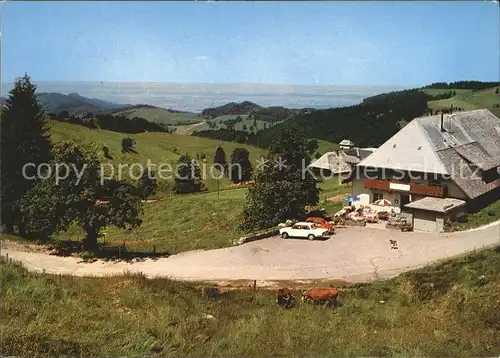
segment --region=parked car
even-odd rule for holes
[[[306,220],[306,222],[310,222],[316,224],[316,226],[324,228],[330,230],[331,233],[334,233],[334,227],[325,219],[321,217],[308,217]]]
[[[317,238],[330,238],[329,230],[324,228],[317,227],[315,223],[307,222],[299,222],[292,226],[282,228],[279,230],[282,238],[286,239],[290,237],[304,238],[308,238],[309,240],[313,240]]]

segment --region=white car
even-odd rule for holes
[[[309,222],[297,222],[296,224],[290,227],[285,227],[280,229],[279,231],[283,239],[286,239],[290,237],[304,238],[308,238],[309,240],[313,240],[317,238],[328,238],[330,237],[328,229],[322,228],[317,226],[313,223]]]

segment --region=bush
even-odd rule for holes
[[[467,223],[468,221],[468,217],[467,213],[463,212],[458,214],[457,213],[456,220],[457,222],[462,223]]]
[[[121,143],[122,147],[122,153],[127,153],[131,152],[136,153],[134,148],[135,144],[135,140],[129,137],[125,137],[127,138],[123,138]]]

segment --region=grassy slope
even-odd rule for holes
[[[228,246],[240,233],[237,228],[245,198],[246,189],[234,189],[226,177],[219,182],[221,193],[217,197],[217,181],[208,177],[204,182],[210,192],[180,196],[171,195],[171,181],[159,182],[158,202],[144,205],[143,226],[130,232],[112,228],[106,229],[106,241],[112,243],[126,241],[128,249],[132,251],[151,251],[154,244],[158,251],[173,253],[193,249],[204,249]],[[250,151],[252,164],[263,153],[261,149],[249,146],[197,137],[176,135],[164,133],[151,133],[131,135],[136,141],[136,148],[139,154],[121,154],[121,139],[128,135],[109,131],[90,129],[80,126],[51,121],[51,133],[53,141],[70,140],[95,143],[99,147],[107,145],[113,158],[112,163],[117,174],[119,164],[146,163],[149,158],[153,164],[169,163],[174,167],[182,153],[187,153],[195,158],[196,154],[207,153],[208,163],[212,163],[213,155],[217,146],[222,145],[228,158],[234,148],[243,147]],[[74,226],[66,233],[59,233],[55,238],[77,240],[83,237],[81,230]],[[124,177],[128,176],[128,168],[124,168]]]
[[[451,91],[455,91],[456,94],[471,94],[473,90],[469,89],[437,89],[431,88],[429,89],[422,89],[422,92],[424,92],[430,95],[434,96],[439,95],[450,92]]]
[[[247,300],[251,291],[235,291],[220,300],[202,299],[198,286],[192,284],[159,279],[147,280],[140,276],[130,276],[107,278],[78,278],[30,273],[14,264],[1,261],[2,300],[1,311],[2,355],[75,356],[144,356],[155,355],[178,356],[483,356],[498,356],[500,352],[500,248],[483,251],[405,274],[392,280],[357,286],[339,295],[343,306],[334,309],[297,302],[296,307],[287,310],[276,308],[273,291],[258,290],[253,302]],[[212,314],[216,319],[204,319],[201,314]]]
[[[210,129],[208,123],[204,122],[200,122],[200,123],[191,124],[181,125],[174,126],[175,130],[174,134],[183,135],[191,135],[194,131],[208,130]]]
[[[166,124],[175,124],[179,122],[189,123],[200,122],[202,121],[202,118],[194,114],[188,113],[181,113],[171,112],[166,109],[160,108],[154,108],[144,107],[142,108],[137,108],[130,110],[121,111],[113,113],[115,115],[123,115],[129,118],[140,117],[152,122],[156,122]]]
[[[209,127],[208,124],[205,126],[196,128],[195,131],[206,130],[214,130],[223,129],[227,128],[226,122],[240,116],[243,120],[240,122],[236,123],[234,127],[237,130],[250,132],[250,127],[254,124],[254,120],[250,119],[248,115],[222,115],[208,121],[216,124],[216,127],[212,128]],[[256,130],[263,130],[267,125],[267,129],[268,128],[280,122],[271,122],[259,120],[255,121],[256,126]],[[245,131],[242,127],[246,126]]]
[[[131,231],[123,231],[117,228],[110,227],[105,230],[106,235],[105,239],[108,244],[121,244],[125,241],[128,251],[145,252],[151,252],[154,245],[158,252],[167,252],[172,254],[195,249],[212,249],[231,246],[234,239],[241,237],[244,233],[238,229],[242,211],[246,198],[248,188],[233,188],[219,191],[219,194],[212,192],[168,197],[153,203],[145,204],[142,226]],[[351,187],[347,185],[338,186],[336,179],[332,179],[319,184],[321,190],[319,208],[324,208],[331,216],[342,207],[342,202],[327,202],[325,199],[338,194],[351,193]],[[68,232],[60,233],[55,237],[62,240],[80,240],[84,235],[78,227],[72,227]]]
[[[246,188],[222,190],[219,195],[215,192],[176,196],[145,205],[142,226],[131,231],[123,231],[114,227],[104,229],[106,244],[119,245],[125,242],[127,250],[138,252],[152,252],[154,246],[158,252],[166,252],[173,254],[185,251],[199,249],[210,249],[231,246],[233,241],[244,234],[237,228],[241,220],[240,216],[245,201]],[[62,240],[79,240],[84,236],[79,228],[74,226],[68,232],[60,233],[56,237]]]
[[[317,139],[318,145],[319,146],[317,152],[318,152],[322,155],[326,153],[326,152],[335,151],[339,149],[339,148],[338,144],[331,142],[323,140]]]
[[[493,88],[474,92],[465,90],[461,91],[457,90],[457,95],[447,99],[432,101],[428,101],[428,107],[434,109],[449,108],[452,104],[456,107],[464,108],[465,110],[483,108],[491,108],[495,105],[500,105],[500,94],[495,94],[496,88],[500,88],[500,87],[495,87]]]
[[[454,221],[451,224],[451,230],[455,231],[456,230],[460,231],[475,228],[486,225],[493,222],[500,220],[500,200],[475,213],[468,213],[466,218],[466,222],[461,223]]]
[[[206,153],[208,165],[213,162],[213,156],[217,147],[222,146],[226,152],[226,157],[230,158],[231,152],[236,148],[243,147],[250,151],[250,162],[254,163],[263,153],[262,149],[246,145],[192,136],[181,136],[165,133],[147,133],[135,135],[129,135],[110,131],[90,129],[80,126],[54,121],[50,121],[52,140],[56,142],[64,140],[73,140],[77,142],[93,142],[100,148],[104,145],[108,146],[116,172],[118,172],[118,163],[127,164],[140,163],[145,166],[149,158],[155,164],[169,163],[174,167],[177,163],[180,156],[186,153],[196,159],[196,154]],[[136,149],[139,154],[121,154],[121,140],[128,136],[134,138],[136,142]],[[207,177],[204,182],[208,190],[215,190],[217,186],[216,180]],[[231,183],[225,178],[220,181],[220,188],[226,187]],[[129,172],[126,167],[123,172]],[[163,194],[169,194],[166,189]],[[209,172],[207,168],[207,176]]]
[[[144,205],[143,226],[132,231],[124,231],[111,227],[106,230],[106,243],[121,243],[125,241],[128,249],[132,251],[151,251],[155,244],[157,251],[174,253],[194,249],[209,249],[232,245],[232,240],[242,235],[238,227],[247,189],[232,187],[226,178],[220,182],[220,195],[216,191],[218,183],[214,180],[204,180],[211,192],[179,196],[171,195],[169,188],[165,185],[162,192],[158,195],[159,201]],[[197,153],[205,152],[209,156],[208,161],[212,162],[212,156],[217,146],[222,144],[228,158],[235,147],[245,147],[250,151],[252,163],[263,153],[261,149],[249,146],[190,136],[179,136],[163,133],[152,133],[132,135],[136,141],[137,154],[121,154],[121,139],[128,135],[109,131],[89,129],[79,126],[53,121],[50,123],[52,138],[55,142],[70,139],[79,142],[91,141],[100,147],[105,144],[109,147],[117,171],[119,162],[130,164],[137,162],[145,164],[149,157],[153,163],[167,162],[175,165],[181,153],[186,152],[195,157]],[[344,186],[338,191],[337,180],[329,180],[320,184],[322,201],[328,197],[351,190],[349,186]],[[73,227],[69,232],[57,234],[56,238],[78,240],[83,236],[79,228]],[[338,204],[321,202],[319,206],[324,207],[332,214],[336,211]],[[176,147],[177,154],[173,152]]]

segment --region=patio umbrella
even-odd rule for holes
[[[391,206],[392,204],[389,200],[385,199],[379,199],[374,202],[375,205],[382,206]]]

